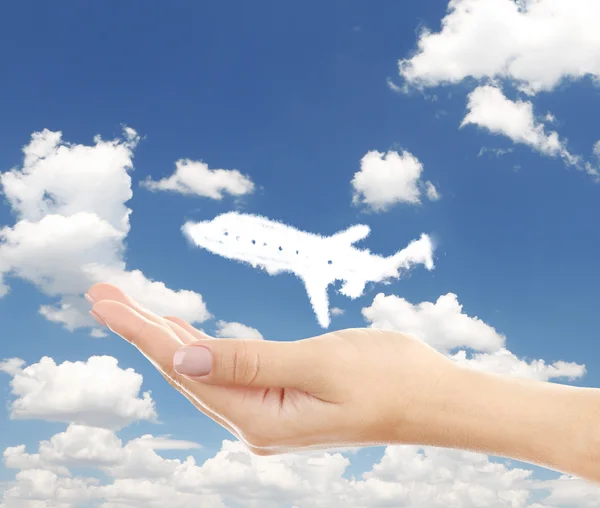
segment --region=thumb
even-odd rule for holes
[[[306,340],[287,342],[247,339],[218,339],[216,340],[200,340],[177,350],[173,358],[173,366],[179,374],[204,383],[222,385],[270,388],[268,387],[296,388],[308,391],[315,388],[319,380],[324,378],[324,363],[318,353],[316,343]]]

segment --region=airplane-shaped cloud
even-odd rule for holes
[[[330,325],[329,303],[327,291],[329,285],[338,280],[345,282],[339,292],[353,299],[362,296],[367,282],[381,282],[400,277],[401,272],[421,263],[429,270],[434,268],[433,257],[434,246],[431,238],[425,234],[394,255],[386,257],[373,254],[367,249],[361,251],[352,245],[367,237],[371,229],[365,225],[356,225],[328,237],[298,230],[290,226],[260,216],[231,212],[217,216],[212,220],[200,222],[186,222],[182,228],[184,235],[195,245],[226,258],[246,263],[265,270],[271,275],[290,271],[303,281],[319,323],[324,329]]]

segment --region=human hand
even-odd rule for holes
[[[443,404],[443,396],[458,368],[453,362],[424,343],[399,333],[370,329],[348,329],[294,342],[212,338],[178,318],[157,316],[112,285],[101,283],[93,286],[88,292],[95,314],[114,332],[137,347],[154,365],[171,385],[181,392],[202,412],[223,426],[247,445],[257,455],[269,455],[305,449],[374,445],[396,443],[435,444],[436,421],[434,408]]]

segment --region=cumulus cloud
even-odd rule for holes
[[[460,364],[476,369],[506,375],[543,381],[562,378],[573,380],[583,377],[586,372],[586,366],[560,360],[550,364],[540,359],[528,362],[517,357],[505,347],[506,337],[494,328],[477,317],[466,314],[456,295],[451,293],[439,297],[436,302],[424,302],[414,305],[404,299],[394,295],[388,296],[381,293],[375,297],[371,306],[362,309],[363,315],[371,327],[394,330],[409,335],[430,345]],[[463,350],[455,351],[459,348],[468,348],[469,352]]]
[[[190,291],[173,291],[160,282],[153,281],[139,271],[127,269],[124,259],[126,238],[130,229],[129,218],[131,211],[125,204],[132,198],[131,179],[128,172],[133,166],[133,152],[140,138],[132,128],[125,128],[123,138],[105,142],[98,135],[91,146],[72,144],[62,141],[62,133],[45,130],[33,134],[30,143],[23,148],[23,166],[0,174],[0,186],[17,219],[15,224],[0,229],[0,297],[8,292],[6,277],[18,277],[33,284],[46,295],[59,301],[40,307],[40,313],[48,319],[62,324],[69,330],[96,325],[88,314],[89,306],[81,296],[92,284],[103,281],[117,284],[153,311],[164,315],[174,313],[191,322],[201,322],[211,317],[200,294]],[[95,330],[94,336],[103,335]]]
[[[496,351],[504,346],[506,338],[492,327],[477,317],[472,317],[464,313],[462,306],[458,301],[457,295],[450,293],[439,297],[435,303],[429,302],[424,302],[414,305],[403,298],[393,295],[387,296],[381,293],[376,295],[371,305],[362,309],[362,313],[365,319],[375,328],[395,330],[413,336],[439,350],[446,352],[459,347],[467,347],[473,350],[491,352]]]
[[[12,359],[2,363],[0,368],[13,376],[10,383],[12,394],[17,398],[10,403],[10,418],[15,419],[37,419],[81,424],[112,429],[122,428],[137,420],[156,420],[156,414],[154,404],[149,392],[140,393],[142,382],[142,376],[131,369],[122,370],[115,358],[106,356],[94,356],[83,362],[65,362],[57,365],[52,358],[44,357],[37,363],[24,367],[24,362],[18,359]]]
[[[598,179],[600,174],[589,162],[583,163],[581,157],[570,153],[566,145],[566,141],[560,139],[556,131],[546,132],[546,125],[535,118],[532,103],[528,101],[510,101],[497,86],[488,85],[477,88],[469,94],[468,103],[468,112],[460,126],[462,128],[470,124],[486,129],[493,134],[498,134],[506,136],[514,142],[527,145],[541,153],[548,156],[559,156],[568,165],[584,171]]]
[[[221,320],[217,322],[216,336],[223,338],[257,339],[264,339],[263,335],[256,329],[236,322],[226,322]]]
[[[486,85],[477,88],[468,95],[468,112],[461,124],[461,128],[470,124],[484,128],[495,134],[501,134],[510,138],[513,142],[525,144],[546,155],[553,156],[561,155],[566,161],[575,162],[576,158],[569,153],[564,142],[559,139],[558,133],[554,131],[546,133],[544,124],[536,120],[533,110],[533,104],[528,101],[511,101],[503,93],[500,88],[490,85]]]
[[[351,183],[354,190],[353,199],[354,205],[363,204],[376,211],[384,211],[394,205],[401,203],[416,205],[420,204],[423,193],[431,200],[439,199],[438,191],[431,182],[423,182],[421,178],[423,167],[422,163],[411,153],[404,151],[400,154],[394,151],[384,153],[376,151],[370,151],[361,159],[361,168],[354,176]]]
[[[540,482],[537,488],[550,490],[550,494],[544,500],[545,505],[540,508],[547,506],[552,508],[556,506],[561,507],[568,507],[575,506],[578,508],[595,508],[599,506],[600,492],[600,486],[569,475],[562,475],[557,479]]]
[[[42,408],[29,413],[31,417],[45,418],[49,415],[60,421],[67,421],[66,415],[75,415],[81,423],[70,423],[66,429],[41,442],[34,454],[21,444],[4,449],[4,466],[18,470],[13,480],[7,483],[0,502],[1,508],[70,508],[91,504],[107,508],[161,508],[165,506],[176,508],[198,505],[209,508],[278,508],[283,505],[307,508],[342,505],[349,508],[372,508],[401,505],[407,508],[550,508],[569,507],[575,499],[582,508],[593,507],[600,492],[597,486],[569,477],[548,481],[534,481],[530,468],[516,467],[508,461],[493,461],[485,455],[466,451],[416,446],[387,446],[382,457],[363,473],[347,474],[354,450],[309,451],[266,457],[252,455],[242,442],[225,440],[217,453],[199,464],[191,454],[179,459],[160,456],[162,450],[190,450],[200,448],[198,443],[147,434],[124,442],[116,433],[116,428],[154,412],[138,395],[141,376],[130,370],[117,370],[115,358],[93,357],[86,362],[56,364],[50,358],[23,369],[23,361],[12,359],[0,364],[6,372],[15,372],[12,387],[29,408]],[[531,504],[533,495],[548,490],[550,504]],[[564,373],[577,374],[577,367],[555,364]],[[112,415],[107,419],[120,425],[98,426],[108,420],[93,413]],[[542,364],[538,370],[548,377],[551,368]],[[92,476],[79,476],[74,472],[82,467]],[[517,365],[519,360],[504,358],[503,363]],[[90,409],[89,400],[95,401],[95,412]],[[490,368],[489,362],[478,367]]]
[[[210,169],[205,162],[183,159],[176,162],[176,170],[171,176],[155,181],[149,177],[140,184],[151,191],[169,191],[187,195],[193,195],[210,198],[216,200],[221,200],[227,194],[237,197],[253,193],[256,187],[249,176],[242,174],[239,170]]]
[[[502,78],[516,81],[522,90],[531,94],[554,89],[565,79],[578,80],[588,75],[597,80],[600,76],[600,47],[596,22],[600,17],[600,3],[595,0],[488,0],[449,0],[447,15],[443,18],[440,32],[424,30],[419,37],[418,49],[414,55],[399,62],[400,73],[407,83],[419,87],[429,87],[450,83],[457,83],[469,77],[477,79]]]
[[[344,314],[345,313],[344,309],[343,309],[335,307],[331,308],[331,315],[334,316],[339,316]]]
[[[92,439],[99,436],[92,430],[86,443],[84,431],[69,439],[69,430],[59,438],[64,441],[58,451],[51,446],[59,441],[55,435],[40,447],[35,469],[27,466],[34,463],[20,446],[22,470],[4,496],[16,498],[28,491],[32,482],[61,487],[57,489],[36,489],[49,501],[82,501],[88,499],[104,500],[115,505],[132,504],[138,507],[184,506],[192,501],[203,506],[234,506],[242,501],[243,506],[272,508],[293,504],[300,507],[335,506],[341,504],[352,508],[384,506],[390,499],[413,508],[418,506],[445,507],[450,500],[455,507],[496,506],[511,508],[525,504],[508,504],[528,499],[531,471],[512,468],[490,462],[484,455],[448,450],[425,449],[417,447],[388,447],[380,461],[359,480],[345,478],[344,474],[350,463],[350,459],[340,453],[324,452],[309,452],[270,457],[252,456],[240,442],[223,441],[221,450],[200,465],[191,456],[183,460],[163,458],[147,447],[132,446],[132,441],[125,445],[114,435],[96,446]],[[103,484],[88,478],[67,478],[59,472],[50,471],[58,464],[73,464],[72,457],[63,455],[64,448],[96,451],[86,464],[105,473],[113,481]],[[505,504],[493,505],[499,493]],[[6,455],[15,456],[15,450]]]
[[[414,446],[388,446],[380,459],[358,477],[348,478],[349,457],[337,452],[308,452],[266,457],[252,456],[242,443],[225,440],[217,453],[200,464],[191,455],[183,459],[165,459],[148,447],[135,446],[133,440],[125,444],[114,435],[95,446],[96,431],[72,433],[68,429],[58,440],[55,436],[44,442],[37,454],[28,455],[22,446],[11,449],[4,458],[20,455],[21,470],[4,494],[5,506],[33,506],[22,501],[42,499],[54,506],[74,507],[85,501],[104,501],[103,507],[161,508],[168,505],[176,508],[194,505],[224,508],[241,506],[253,508],[278,508],[285,505],[306,508],[342,505],[349,508],[371,508],[400,505],[407,508],[476,508],[543,508],[567,506],[576,499],[582,508],[593,507],[599,491],[598,487],[573,479],[539,482],[532,480],[532,470],[492,461],[484,455],[466,451]],[[102,483],[96,478],[75,477],[57,469],[58,464],[79,464],[63,450],[87,450],[98,448],[85,464],[104,473],[108,480]],[[548,489],[554,504],[530,504],[535,490]]]
[[[542,381],[549,381],[553,379],[565,378],[571,381],[581,378],[586,374],[586,366],[571,362],[557,361],[549,365],[543,359],[537,359],[530,362],[521,359],[505,348],[502,348],[492,353],[476,353],[468,356],[466,351],[460,351],[449,357],[461,364],[477,370],[487,371],[509,376]]]

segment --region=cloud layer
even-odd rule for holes
[[[176,291],[168,288],[163,283],[153,281],[138,270],[127,269],[125,261],[125,241],[130,229],[129,218],[131,211],[125,204],[132,198],[131,179],[128,172],[133,166],[133,152],[140,138],[132,128],[125,128],[123,138],[105,142],[97,135],[92,146],[72,144],[62,141],[62,133],[45,130],[33,134],[30,143],[23,148],[24,158],[22,166],[0,174],[0,186],[18,220],[13,226],[0,229],[0,297],[8,293],[7,276],[18,277],[35,285],[43,293],[58,302],[40,307],[40,313],[48,319],[62,324],[69,330],[96,325],[88,314],[89,306],[81,296],[92,284],[103,281],[117,284],[149,308],[163,315],[175,314],[191,322],[201,322],[211,317],[200,294],[185,290]],[[99,336],[104,333],[97,329],[93,334]]]
[[[25,368],[23,360],[13,359],[2,363],[2,369],[12,376],[13,393],[20,402],[33,396],[27,404],[31,417],[67,421],[66,414],[80,415],[80,423],[70,423],[65,429],[40,442],[37,450],[30,452],[21,444],[8,447],[3,454],[5,468],[16,470],[15,479],[8,483],[0,503],[0,508],[76,508],[83,503],[104,508],[184,508],[195,505],[211,508],[278,508],[285,505],[306,508],[338,506],[353,508],[374,508],[396,506],[411,508],[527,508],[594,507],[600,493],[599,487],[568,476],[548,481],[535,481],[529,468],[491,460],[485,455],[465,451],[415,446],[388,446],[381,457],[356,477],[346,474],[356,451],[311,451],[267,457],[252,456],[241,442],[225,440],[216,454],[199,463],[188,451],[182,458],[165,458],[159,453],[166,450],[185,451],[198,449],[202,444],[147,434],[124,442],[115,432],[117,427],[155,414],[148,397],[139,398],[141,376],[129,369],[121,370],[113,357],[92,357],[88,361],[56,365],[49,357]],[[115,385],[128,387],[120,393],[108,386],[105,395],[98,392],[106,382],[108,372]],[[547,498],[539,504],[531,500],[540,491]],[[103,402],[94,410],[89,403],[90,399]],[[96,426],[107,421],[120,424]],[[75,472],[85,467],[86,475]],[[106,415],[98,419],[98,411]]]

